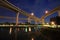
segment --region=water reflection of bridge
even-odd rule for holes
[[[51,34],[53,34],[54,33],[55,36],[55,31],[60,34],[60,30],[56,30],[52,28],[44,28],[44,29],[43,28],[39,30],[34,30],[34,28],[33,27],[31,27],[32,28],[32,31],[30,31],[28,29],[30,29],[28,27],[11,27],[12,31],[10,29],[9,27],[0,27],[0,38],[2,40],[4,38],[5,40],[16,40],[16,38],[19,40],[22,40],[23,39],[23,40],[29,40],[33,38],[34,40],[37,40],[38,39],[40,40],[40,39],[44,39],[45,40],[46,39],[47,40],[51,39],[51,38],[54,39],[51,37]],[[17,32],[16,32],[16,28],[19,28],[17,31]],[[28,31],[25,30],[27,28]],[[58,35],[57,33],[56,35]],[[10,32],[12,32],[10,33]],[[15,33],[17,33],[15,34]],[[50,34],[50,33],[52,33]],[[18,34],[16,35],[16,34]],[[16,38],[15,37],[16,36]],[[45,30],[46,29],[46,30]],[[9,32],[10,31],[10,32]],[[50,35],[49,34],[50,34]]]

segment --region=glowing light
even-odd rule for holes
[[[12,32],[12,28],[10,28],[9,34],[13,33]]]
[[[56,24],[52,21],[51,24],[54,25]]]
[[[10,24],[10,26],[13,26],[13,24]]]
[[[42,25],[48,27],[51,25]]]
[[[46,13],[48,13],[47,9],[45,12]]]
[[[30,39],[33,40],[34,40],[34,38]]]
[[[1,24],[0,26],[2,26]]]
[[[31,27],[29,27],[29,31],[31,31]]]
[[[48,25],[50,23],[45,23]]]
[[[52,28],[56,28],[56,25],[51,25]]]
[[[4,23],[2,26],[6,26]]]
[[[32,17],[34,14],[35,13],[31,13]]]
[[[51,27],[54,28],[56,28],[56,25],[54,21],[51,22]]]
[[[57,26],[60,28],[60,25]]]
[[[28,31],[26,27],[25,30],[26,33]]]

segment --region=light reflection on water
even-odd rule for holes
[[[16,28],[9,28],[9,27],[0,27],[0,38],[2,38],[3,39],[4,38],[6,40],[9,39],[9,40],[13,38],[14,40],[15,36],[17,36],[17,38],[18,40],[40,40],[40,39],[44,39],[44,37],[41,37],[41,35],[40,35],[40,29],[38,30],[38,27],[37,30],[35,30],[37,28],[31,27],[31,31],[30,32],[28,27],[19,27],[19,28],[17,28],[17,31]],[[46,33],[45,31],[44,33]],[[38,31],[36,32],[36,31]],[[27,28],[27,29],[26,28]],[[45,30],[46,31],[46,30]],[[17,35],[16,35],[17,34]]]

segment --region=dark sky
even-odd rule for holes
[[[7,0],[10,2],[21,9],[29,13],[32,13],[33,12],[35,16],[39,17],[39,18],[44,15],[46,10],[50,11],[51,10],[58,6],[60,6],[60,0]],[[15,17],[16,16],[15,12],[8,10],[4,8],[0,7],[0,16],[10,16]],[[57,11],[56,13],[50,16],[45,19],[46,22],[49,22],[50,17],[51,17],[57,16]],[[4,20],[2,21],[2,19],[0,19],[1,22],[5,22],[6,21],[8,20]],[[18,17],[26,17],[22,15],[21,15]],[[10,21],[11,21],[11,20],[10,19]]]

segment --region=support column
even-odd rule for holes
[[[58,16],[60,16],[60,9],[58,12]]]
[[[18,24],[19,12],[16,14],[16,27],[19,25]],[[18,29],[19,28],[15,28],[14,32],[15,34],[15,39],[13,40],[17,40],[17,33]]]
[[[41,20],[43,25],[44,23],[45,25],[44,19]]]
[[[16,26],[18,26],[18,22],[19,18],[18,20],[19,16],[19,11],[16,15]]]

